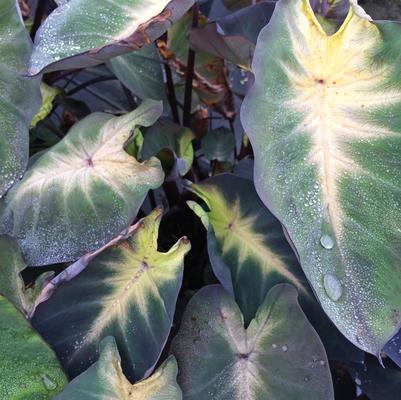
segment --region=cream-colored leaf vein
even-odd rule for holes
[[[399,134],[369,120],[367,116],[370,112],[401,101],[401,91],[396,89],[384,89],[382,84],[392,71],[389,66],[374,66],[370,60],[371,52],[381,40],[379,31],[374,24],[351,13],[338,33],[332,36],[325,35],[311,14],[310,6],[305,8],[306,0],[296,3],[296,10],[288,8],[285,18],[293,50],[294,64],[280,62],[291,84],[291,100],[285,102],[285,106],[305,116],[290,134],[307,134],[310,139],[311,146],[307,162],[317,168],[322,197],[323,207],[326,211],[335,235],[339,240],[342,232],[342,222],[344,217],[339,194],[339,181],[346,173],[354,175],[364,173],[349,153],[347,146],[351,141],[362,141],[391,136]]]

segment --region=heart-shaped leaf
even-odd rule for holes
[[[28,171],[23,180],[8,193],[5,199],[4,214],[0,220],[0,230],[17,238],[25,256],[28,265],[43,265],[73,260],[105,244],[129,225],[136,215],[149,189],[156,188],[161,185],[164,175],[158,160],[154,158],[142,163],[125,153],[124,146],[136,125],[148,126],[154,123],[161,113],[161,103],[148,100],[134,111],[121,117],[114,117],[108,114],[96,113],[75,124],[66,137],[38,159]]]
[[[23,76],[26,72],[32,45],[28,34],[23,23],[16,0],[2,0],[0,6],[0,130],[0,199],[7,191],[23,174],[28,162],[29,144],[28,129],[32,119],[40,105],[40,99],[39,80],[27,78]]]
[[[353,4],[344,23],[334,35],[328,36],[314,15],[308,0],[279,0],[270,23],[259,36],[253,64],[255,83],[242,105],[242,120],[255,152],[255,185],[263,201],[282,222],[298,252],[301,264],[324,309],[343,334],[356,345],[365,351],[378,355],[382,347],[400,327],[401,303],[401,277],[399,273],[401,230],[401,169],[397,167],[401,162],[401,120],[399,114],[401,103],[401,70],[399,65],[401,26],[392,22],[373,23],[360,8]]]
[[[37,32],[33,51],[30,62],[29,73],[34,76],[42,71],[47,72],[61,69],[80,68],[99,64],[113,57],[127,53],[142,47],[160,36],[193,5],[194,0],[121,0],[117,1],[101,0],[71,0],[61,4],[45,21]]]
[[[107,336],[115,336],[122,359],[123,369],[129,379],[133,381],[148,376],[156,364],[168,336],[172,324],[176,301],[182,280],[184,255],[189,251],[190,245],[187,239],[183,238],[166,253],[157,252],[158,230],[162,213],[161,209],[157,209],[140,222],[137,229],[128,240],[106,250],[97,256],[77,277],[61,285],[49,300],[39,305],[32,320],[33,325],[54,348],[66,370],[72,377],[84,371],[96,358],[97,347],[101,339]]]
[[[154,372],[152,376],[133,385],[126,379],[121,368],[121,361],[115,341],[113,337],[106,337],[100,344],[99,359],[86,371],[77,377],[66,387],[62,393],[55,397],[55,400],[87,400],[90,393],[90,399],[97,400],[107,399],[126,400],[182,400],[182,394],[180,389],[176,382],[177,370],[177,364],[174,357],[170,357]]]
[[[1,350],[0,357],[0,399],[52,399],[63,387],[68,382],[54,353],[31,327],[29,323],[17,309],[1,295],[0,298],[0,346]]]
[[[232,298],[218,285],[204,287],[191,299],[184,314],[180,332],[173,342],[172,350],[177,359],[179,368],[178,381],[183,391],[183,398],[190,400],[205,400],[209,399],[232,400],[264,400],[270,398],[281,400],[330,400],[334,399],[330,373],[324,349],[316,333],[304,315],[297,302],[297,291],[287,283],[272,288],[248,328],[244,330],[244,320],[238,307]]]
[[[269,289],[278,283],[291,283],[306,293],[307,286],[297,260],[283,234],[281,225],[265,207],[257,195],[251,180],[230,174],[221,174],[200,183],[192,185],[190,189],[205,201],[210,210],[205,217],[208,230],[208,252],[214,272],[226,289],[233,294],[244,316],[246,325],[253,319],[259,307],[263,302]]]
[[[206,158],[211,161],[216,160],[222,162],[233,162],[234,158],[235,138],[232,132],[228,129],[224,127],[221,127],[214,130],[208,132],[202,139],[202,149]]]

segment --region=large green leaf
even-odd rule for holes
[[[29,323],[15,307],[0,295],[0,399],[39,399],[52,399],[63,387],[68,382],[53,352],[32,328]]]
[[[330,400],[334,399],[330,373],[324,348],[315,332],[297,303],[297,291],[288,284],[276,285],[269,293],[248,328],[244,330],[244,320],[238,307],[232,298],[218,284],[203,288],[192,298],[186,309],[179,334],[174,340],[172,350],[177,359],[179,368],[178,381],[183,391],[183,398],[190,400],[215,400],[263,400],[267,399],[288,400]]]
[[[106,337],[100,344],[100,352],[98,361],[71,382],[62,393],[55,397],[55,400],[88,400],[88,398],[96,400],[178,400],[182,400],[182,394],[180,389],[176,382],[177,370],[177,364],[173,356],[171,357],[162,364],[154,374],[150,377],[133,385],[126,379],[121,368],[121,359],[114,338],[110,337]]]
[[[114,117],[108,114],[96,113],[89,116],[74,126],[65,138],[39,158],[28,171],[24,179],[9,192],[5,199],[4,214],[0,221],[0,230],[17,238],[29,265],[42,265],[74,260],[106,243],[129,225],[135,216],[148,191],[161,185],[164,175],[158,160],[154,158],[141,163],[126,153],[123,147],[137,125],[148,126],[155,122],[161,113],[161,103],[148,100],[134,111],[121,117]]]
[[[269,289],[278,283],[290,282],[306,294],[307,286],[295,255],[285,239],[281,225],[265,207],[257,195],[251,180],[230,174],[221,174],[202,182],[191,186],[191,190],[203,199],[210,210],[203,220],[208,229],[208,252],[214,272],[225,288],[234,295],[247,324],[253,319],[259,307],[263,302]]]
[[[36,35],[34,48],[30,62],[29,73],[34,76],[42,71],[47,72],[62,69],[87,67],[99,64],[111,58],[140,48],[154,40],[161,35],[192,6],[194,0],[121,0],[117,1],[101,0],[71,0],[61,4],[44,22]]]
[[[32,45],[20,15],[16,0],[2,0],[0,4],[0,124],[0,199],[7,191],[23,174],[28,162],[29,145],[28,128],[34,115],[40,106],[40,99],[39,80],[22,77],[26,72]]]
[[[326,34],[313,13],[308,0],[280,0],[270,23],[259,36],[253,64],[256,82],[242,105],[242,120],[255,152],[255,185],[263,201],[282,222],[298,252],[301,264],[324,309],[343,334],[358,347],[376,355],[400,326],[401,304],[400,246],[401,236],[401,121],[399,112],[401,105],[401,82],[400,55],[401,25],[389,22],[373,23],[359,6],[353,5],[340,29],[332,37]]]
[[[162,213],[161,209],[157,209],[140,222],[132,237],[118,245],[110,248],[100,254],[75,278],[61,285],[49,300],[39,305],[32,320],[33,325],[53,347],[71,376],[75,376],[85,370],[95,359],[98,345],[101,339],[107,336],[115,336],[122,359],[123,368],[129,380],[137,380],[149,375],[156,363],[164,346],[172,324],[176,301],[182,280],[184,255],[189,251],[190,245],[187,239],[183,238],[166,253],[157,252],[158,230]]]

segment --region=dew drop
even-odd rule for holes
[[[331,236],[327,235],[322,235],[320,239],[320,243],[325,249],[329,250],[333,248],[335,243],[334,244],[334,240]]]
[[[331,274],[326,274],[323,281],[324,287],[326,292],[330,299],[334,301],[338,301],[342,294],[342,286],[338,278]]]
[[[275,349],[277,348],[277,345],[276,344],[272,344],[272,348]]]
[[[288,350],[288,346],[287,345],[283,345],[282,348],[282,350],[283,352],[287,352]]]
[[[43,375],[41,376],[44,386],[45,386],[47,390],[53,390],[57,388],[57,383],[50,379],[48,375]]]
[[[360,386],[362,383],[360,379],[359,378],[355,378],[355,382],[357,386]]]

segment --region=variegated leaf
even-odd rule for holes
[[[40,106],[40,100],[39,79],[30,79],[23,76],[26,72],[32,45],[28,34],[23,23],[17,0],[2,0],[0,4],[0,124],[0,199],[7,191],[23,174],[28,163],[29,143],[28,131],[32,118]]]
[[[282,222],[298,252],[301,264],[324,309],[343,334],[356,345],[365,351],[378,355],[383,346],[400,327],[401,303],[401,276],[399,272],[400,259],[401,223],[401,80],[400,57],[401,25],[389,22],[374,23],[354,1],[345,20],[337,32],[329,37],[313,13],[308,0],[279,0],[270,23],[259,36],[253,64],[255,83],[242,105],[242,120],[255,152],[255,185],[262,200]]]
[[[74,126],[65,138],[40,157],[30,168],[22,181],[6,195],[3,215],[0,219],[0,230],[17,238],[29,265],[43,265],[73,260],[105,244],[127,227],[132,222],[148,191],[161,185],[164,175],[158,160],[154,158],[142,163],[125,153],[124,146],[136,126],[148,126],[154,123],[161,113],[161,103],[148,100],[134,111],[121,117],[114,117],[108,114],[96,113],[89,116]]]
[[[154,372],[152,376],[133,385],[127,380],[123,373],[121,366],[121,359],[114,338],[110,337],[106,337],[100,344],[100,350],[99,359],[86,371],[77,377],[66,387],[62,393],[55,397],[55,400],[88,400],[88,396],[94,400],[182,400],[182,394],[180,389],[176,382],[177,370],[177,364],[174,357],[170,357]]]
[[[192,6],[194,0],[121,0],[117,1],[101,0],[70,0],[62,3],[44,22],[36,34],[34,49],[31,57],[29,71],[30,75],[62,69],[87,67],[99,64],[111,58],[140,48],[159,37]]]
[[[189,251],[190,245],[186,238],[182,238],[166,253],[157,252],[157,239],[162,210],[156,209],[152,214],[141,220],[133,234],[128,240],[106,250],[93,259],[79,275],[70,281],[62,284],[47,301],[39,305],[32,320],[34,326],[48,342],[52,345],[70,376],[75,376],[83,371],[96,360],[96,353],[100,340],[107,336],[114,336],[122,359],[123,369],[129,380],[137,380],[148,376],[154,367],[166,342],[172,324],[176,301],[182,280],[184,255]]]
[[[257,195],[251,180],[230,174],[221,174],[202,182],[191,186],[191,190],[197,194],[207,205],[210,211],[201,219],[206,226],[210,220],[210,226],[208,230],[208,252],[214,272],[226,289],[234,295],[247,323],[254,317],[258,308],[262,304],[269,289],[278,283],[291,283],[302,292],[306,293],[308,287],[296,258],[285,238],[280,224],[275,218],[265,207]]]
[[[191,299],[184,314],[180,331],[173,342],[172,351],[177,359],[179,368],[178,381],[183,391],[183,397],[187,400],[263,400],[267,399],[288,400],[334,400],[331,377],[324,348],[316,333],[304,315],[297,302],[297,291],[289,284],[281,284],[271,289],[248,328],[244,330],[244,321],[240,311],[234,300],[218,285],[204,287]]]

